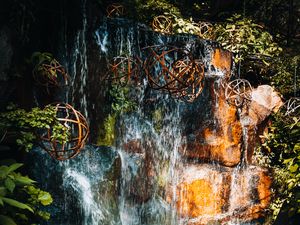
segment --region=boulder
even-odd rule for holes
[[[267,85],[262,85],[254,89],[251,94],[252,100],[248,108],[243,110],[241,119],[248,119],[248,120],[250,124],[248,125],[257,126],[263,121],[273,112],[277,112],[279,109],[283,104],[283,102],[280,97],[278,93],[271,86]]]
[[[179,216],[188,220],[188,224],[195,225],[222,223],[222,224],[231,221],[252,221],[264,216],[265,210],[269,206],[271,198],[271,178],[267,169],[262,168],[255,166],[251,166],[244,168],[229,168],[220,166],[216,167],[210,164],[185,164],[178,178],[178,183],[175,189],[170,186],[167,196],[167,201],[176,203],[177,212]],[[176,193],[174,198],[174,189]]]
[[[224,88],[220,86],[219,94],[216,94],[211,86],[212,106],[212,112],[215,118],[213,119],[214,125],[203,128],[194,133],[194,140],[189,140],[188,138],[186,145],[182,146],[181,152],[185,156],[189,158],[193,158],[200,159],[207,162],[217,162],[223,165],[231,167],[236,166],[240,162],[241,156],[242,131],[242,127],[237,115],[237,111],[236,107],[228,104],[225,99],[224,92]]]
[[[211,165],[207,164],[202,165],[190,164],[186,164],[182,170],[179,176],[179,182],[176,188],[176,193],[175,200],[172,192],[173,188],[169,188],[167,199],[170,203],[171,201],[176,202],[177,210],[181,217],[194,218],[211,216],[215,216],[221,214],[227,210],[228,206],[229,191],[230,177],[228,171],[219,171]]]

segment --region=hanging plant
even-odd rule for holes
[[[54,107],[47,107],[44,109],[37,108],[33,108],[29,111],[22,109],[18,108],[14,105],[9,105],[5,112],[0,113],[0,130],[5,131],[2,136],[2,141],[5,142],[13,139],[16,144],[22,147],[27,151],[31,150],[34,144],[37,140],[38,133],[45,129],[52,127],[54,131],[55,131],[53,135],[58,138],[62,143],[68,139],[68,134],[65,127],[56,119],[56,112]]]

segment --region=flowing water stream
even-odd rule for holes
[[[53,219],[45,224],[54,225],[166,225],[194,224],[198,223],[188,223],[188,218],[178,216],[184,209],[177,210],[178,196],[176,185],[180,182],[180,173],[190,161],[182,156],[180,152],[188,139],[196,139],[194,134],[183,135],[188,129],[197,130],[197,117],[202,116],[212,127],[216,126],[216,121],[209,113],[211,99],[209,88],[205,88],[199,99],[192,104],[186,103],[173,99],[166,93],[150,89],[146,79],[142,79],[139,85],[132,85],[129,95],[135,106],[134,111],[122,113],[117,119],[115,144],[109,148],[94,145],[89,143],[81,153],[74,159],[64,162],[57,162],[49,157],[39,149],[35,149],[35,160],[32,166],[36,179],[44,185],[46,190],[53,193],[55,203],[52,207],[51,212]],[[68,98],[70,103],[74,105],[87,117],[91,127],[91,135],[95,135],[97,131],[95,121],[99,121],[100,108],[110,104],[100,96],[102,79],[98,78],[105,75],[106,65],[113,57],[123,55],[133,55],[145,58],[143,47],[154,45],[178,42],[189,48],[203,60],[207,69],[205,75],[217,79],[205,82],[215,82],[217,87],[213,92],[218,92],[218,77],[225,76],[222,72],[211,66],[210,62],[214,44],[206,41],[195,41],[195,37],[189,36],[166,36],[154,33],[141,25],[122,19],[105,19],[92,31],[88,30],[88,24],[84,8],[82,29],[78,31],[72,51],[72,56],[68,62],[72,76],[72,83]],[[240,173],[241,167],[236,167],[229,185],[231,187],[229,212],[233,212],[239,207],[244,195],[239,196],[242,185],[247,190],[252,178],[251,169],[246,169],[241,180]],[[196,176],[192,178],[202,179],[209,175],[205,171],[224,170],[217,163],[213,163],[202,171],[187,169]],[[214,192],[218,192],[217,188],[223,181],[222,177],[212,177],[215,182]],[[248,224],[229,220],[228,224]],[[220,218],[232,215],[229,213],[220,213]],[[195,159],[192,163],[206,163]],[[99,72],[92,75],[91,70]],[[185,119],[190,116],[188,123]],[[248,202],[243,205],[247,206]]]

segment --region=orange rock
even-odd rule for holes
[[[211,63],[216,68],[214,69],[218,69],[226,73],[227,76],[229,76],[231,71],[232,61],[232,53],[228,51],[217,48],[213,51]]]
[[[177,209],[179,214],[183,217],[195,218],[203,216],[214,216],[222,213],[229,207],[226,205],[228,202],[229,192],[229,188],[228,184],[230,183],[229,173],[225,171],[221,172],[216,169],[212,166],[207,164],[203,165],[198,165],[190,164],[185,167],[180,175],[179,182],[176,189],[176,198],[175,200]],[[171,199],[172,194],[169,191],[169,202]]]
[[[223,224],[229,221],[251,221],[260,218],[264,216],[265,209],[269,206],[271,198],[271,179],[267,170],[256,166],[250,166],[241,170],[223,167],[217,168],[209,164],[194,165],[196,164],[186,164],[182,170],[179,177],[179,182],[176,188],[176,198],[172,200],[172,194],[169,190],[168,197],[168,201],[176,203],[178,215],[183,218],[187,218],[189,225],[202,225],[212,224],[220,222]]]
[[[189,141],[181,150],[183,154],[189,158],[196,158],[201,159],[205,161],[214,161],[218,162],[223,165],[231,167],[236,166],[240,162],[241,156],[242,131],[242,127],[237,115],[236,107],[228,104],[225,99],[224,90],[221,86],[221,89],[219,95],[215,94],[214,90],[211,91],[211,95],[213,100],[213,105],[212,110],[215,117],[215,126],[206,127],[202,132],[198,132],[194,141]]]

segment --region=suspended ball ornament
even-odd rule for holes
[[[84,146],[88,136],[89,132],[89,127],[85,118],[80,112],[74,109],[71,105],[63,103],[59,103],[55,104],[48,105],[55,108],[56,117],[60,124],[63,125],[65,131],[64,135],[68,136],[67,140],[62,140],[54,137],[54,131],[51,126],[45,133],[41,135],[41,145],[44,150],[48,152],[51,157],[60,160],[66,160],[75,157],[80,151]]]
[[[250,102],[251,100],[251,95],[252,89],[251,85],[248,80],[242,79],[236,79],[228,83],[225,89],[225,97],[228,103],[237,106],[235,107],[240,107]]]
[[[203,88],[204,69],[204,65],[201,61],[192,59],[192,58],[188,51],[176,47],[168,46],[152,46],[146,48],[148,53],[147,58],[144,63],[144,68],[149,84],[153,89],[165,91],[169,92],[173,97],[179,99],[190,102],[194,101],[200,94]]]
[[[198,24],[199,28],[199,32],[198,34],[200,38],[207,39],[211,39],[212,37],[213,25],[211,23],[207,22],[199,22]]]
[[[193,102],[201,93],[203,89],[204,85],[204,64],[199,60],[183,59],[185,60],[179,60],[174,63],[173,68],[176,76],[176,80],[174,83],[174,90],[170,92],[171,95],[182,100],[189,102]]]
[[[114,4],[110,4],[106,9],[107,15],[107,17],[111,18],[123,16],[125,14],[125,10],[124,6],[118,3],[112,3]]]
[[[172,20],[169,18],[163,15],[161,15],[153,18],[152,25],[152,29],[157,32],[159,32],[165,34],[171,34],[172,32]]]
[[[60,87],[68,85],[69,76],[68,75],[65,69],[57,60],[53,58],[50,54],[48,55],[45,53],[40,53],[40,56],[36,56],[40,58],[39,63],[36,64],[33,70],[33,77],[35,81],[38,85],[49,87]]]
[[[113,59],[109,64],[109,70],[107,76],[107,80],[109,80],[114,83],[119,84],[122,86],[129,84],[127,83],[133,81],[131,82],[139,83],[140,73],[140,66],[142,63],[138,58],[134,58],[129,56],[118,56],[113,58]]]
[[[300,98],[294,97],[292,98],[290,98],[285,104],[286,111],[284,115],[287,116],[291,117],[295,117],[300,118]]]

